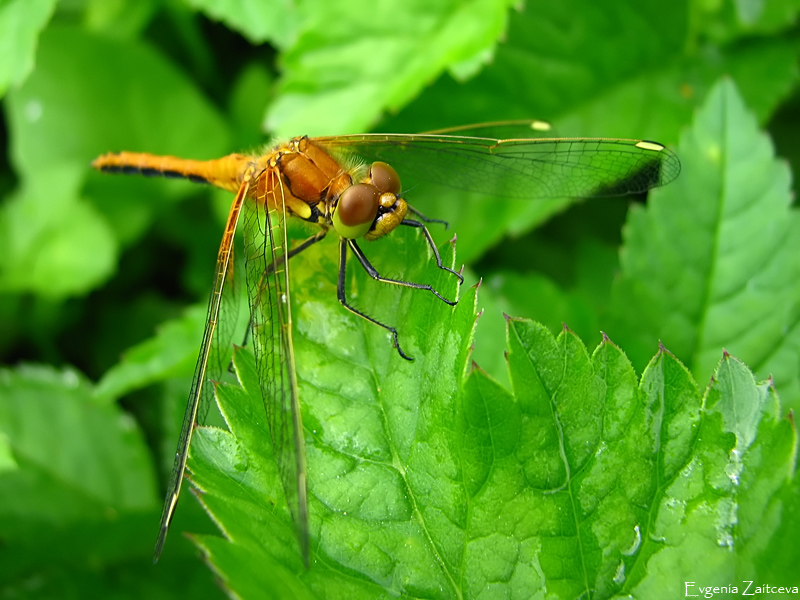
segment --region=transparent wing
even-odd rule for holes
[[[246,180],[240,187],[232,203],[218,254],[203,339],[194,374],[165,498],[154,555],[154,562],[159,560],[180,493],[190,445],[196,421],[204,419],[214,395],[213,386],[208,383],[209,378],[219,379],[227,362],[229,344],[236,318],[236,300],[232,282],[234,237],[244,201],[250,188]],[[219,327],[221,307],[225,314]]]
[[[248,294],[251,304],[252,334],[253,346],[269,430],[272,437],[274,453],[289,507],[296,526],[301,553],[307,566],[309,558],[305,446],[298,394],[292,328],[287,250],[286,214],[282,194],[283,190],[279,173],[274,169],[268,169],[259,176],[256,188],[256,202],[249,203],[245,218],[245,246]]]
[[[503,139],[442,134],[361,134],[313,138],[314,143],[333,153],[356,156],[368,162],[382,160],[394,166],[400,174],[405,189],[424,181],[498,197],[521,198],[593,197],[640,193],[668,183],[677,177],[681,165],[676,155],[660,144],[639,140],[600,138],[523,138]],[[488,127],[495,128],[502,124],[494,123]]]

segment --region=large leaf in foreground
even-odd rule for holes
[[[795,455],[795,431],[790,421],[781,418],[777,397],[768,384],[757,384],[747,367],[725,355],[705,396],[684,367],[662,348],[639,380],[623,352],[605,339],[591,356],[580,340],[567,330],[555,338],[544,328],[528,321],[509,320],[508,360],[513,392],[508,392],[479,370],[466,370],[474,310],[471,293],[454,309],[418,298],[413,311],[401,308],[395,319],[400,331],[410,331],[415,363],[400,362],[383,334],[349,319],[326,295],[332,291],[331,275],[319,270],[298,285],[298,350],[309,469],[312,566],[304,570],[275,468],[250,354],[239,351],[235,364],[243,387],[219,386],[218,399],[231,431],[200,429],[189,465],[206,507],[229,540],[205,536],[198,540],[221,579],[240,597],[334,597],[527,598],[546,593],[561,597],[602,597],[653,590],[683,590],[683,581],[758,576],[778,528]],[[410,267],[411,275],[436,277],[435,270]],[[362,295],[365,308],[374,302]]]
[[[458,446],[451,429],[432,428],[430,423],[453,422],[458,385],[465,367],[474,319],[474,299],[465,298],[453,309],[425,291],[402,289],[370,281],[356,265],[348,289],[350,302],[375,317],[398,326],[404,351],[417,359],[412,363],[401,360],[384,331],[348,314],[335,300],[336,265],[330,254],[333,244],[322,243],[292,261],[296,327],[295,339],[305,426],[311,438],[307,448],[309,471],[321,476],[310,486],[314,550],[338,557],[338,561],[369,564],[402,551],[401,538],[414,548],[427,547],[431,561],[420,576],[412,566],[407,577],[421,586],[441,575],[436,567],[438,550],[429,546],[427,528],[407,522],[408,514],[423,510],[447,513],[458,488],[452,469],[431,463],[437,454],[453,452]],[[232,435],[209,429],[198,434],[198,449],[209,434],[215,437],[210,451],[189,464],[200,486],[208,492],[203,499],[228,533],[249,548],[261,548],[248,564],[264,564],[259,555],[266,551],[276,561],[302,567],[280,490],[273,480],[274,468],[264,455],[269,443],[261,399],[252,404],[255,383],[240,355],[236,366],[248,395],[228,386],[219,387],[219,401]],[[456,297],[456,278],[417,256],[425,242],[414,232],[404,228],[384,253],[366,247],[366,252],[380,257],[379,269],[389,276],[406,266],[403,276],[408,280],[429,282],[447,297]],[[429,465],[415,472],[438,473],[434,481],[411,481],[395,475],[394,464]],[[386,524],[372,529],[378,540],[370,543],[362,526],[372,519]],[[258,439],[255,453],[239,444],[242,439]],[[357,545],[364,542],[360,550],[339,544],[343,535]],[[452,264],[453,248],[446,248],[444,264]],[[245,582],[235,572],[224,577],[237,579],[236,590]],[[418,508],[414,498],[419,493],[429,496]],[[224,546],[221,561],[238,547]],[[233,450],[226,455],[212,448],[221,445]],[[212,463],[213,469],[198,469],[194,463]],[[344,496],[338,482],[345,481],[350,493]],[[374,498],[363,513],[363,496]],[[233,485],[239,491],[233,499],[226,492]],[[264,525],[261,529],[253,525],[254,518]],[[330,507],[326,514],[316,509],[322,506]],[[303,263],[315,260],[314,269]],[[276,537],[282,544],[269,544]],[[443,579],[438,585],[453,585]]]

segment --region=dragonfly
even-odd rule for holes
[[[230,339],[234,309],[234,240],[238,229],[243,229],[247,292],[250,315],[247,333],[252,341],[266,417],[280,477],[295,527],[299,550],[306,567],[309,563],[309,542],[306,458],[292,331],[289,260],[332,233],[339,237],[338,300],[345,309],[387,331],[399,359],[414,360],[402,347],[397,329],[348,303],[345,281],[347,257],[352,254],[371,278],[381,282],[423,290],[452,305],[456,304],[428,284],[384,277],[370,262],[358,242],[380,239],[402,225],[419,230],[439,268],[464,282],[461,274],[444,265],[426,223],[445,221],[428,218],[409,204],[407,199],[426,182],[496,197],[532,199],[568,197],[589,198],[642,193],[675,180],[681,169],[677,156],[660,143],[635,139],[546,137],[549,127],[541,121],[516,121],[458,127],[421,134],[363,134],[293,138],[257,154],[232,154],[215,160],[194,160],[132,152],[107,153],[91,164],[102,172],[181,178],[209,184],[234,193],[217,256],[204,331],[162,511],[153,562],[160,557],[179,498],[193,432],[213,400],[213,384],[227,366],[223,347]],[[300,219],[317,228],[313,235],[291,247],[286,225],[288,218]],[[523,130],[521,135],[501,138],[494,132]],[[400,183],[409,180],[424,182],[409,188]]]

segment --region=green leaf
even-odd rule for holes
[[[241,385],[218,385],[217,399],[230,430],[199,429],[189,466],[201,500],[228,540],[205,536],[196,540],[228,588],[240,597],[374,597],[384,595],[469,598],[487,594],[527,598],[546,592],[557,597],[606,597],[657,588],[680,590],[685,576],[698,576],[703,561],[677,563],[664,582],[662,565],[690,553],[714,552],[716,573],[757,577],[760,569],[749,566],[778,533],[779,514],[794,467],[797,433],[781,415],[773,389],[756,381],[741,362],[725,357],[704,400],[689,372],[667,351],[658,352],[639,381],[624,354],[605,339],[591,357],[577,336],[565,330],[555,339],[544,327],[528,321],[508,320],[508,358],[513,392],[508,392],[479,370],[466,371],[475,312],[471,293],[454,310],[416,290],[401,291],[394,322],[416,361],[401,361],[382,331],[343,311],[334,300],[335,280],[331,244],[322,243],[293,261],[297,354],[308,459],[312,563],[308,571],[303,566],[275,464],[251,352],[239,351],[234,359]],[[376,265],[396,259],[408,279],[441,275],[434,267],[417,265],[407,255],[415,239],[400,239],[391,254],[376,250]],[[357,272],[349,284],[371,316],[398,293],[392,289],[361,295],[361,287],[371,282]],[[737,523],[730,519],[739,511],[749,516]]]
[[[209,102],[200,95],[195,85],[162,56],[141,42],[110,39],[65,26],[53,26],[42,36],[36,73],[19,91],[8,96],[14,165],[22,177],[30,177],[40,173],[43,165],[69,163],[85,167],[100,153],[124,148],[133,151],[169,152],[187,155],[195,153],[213,155],[222,152],[227,144],[225,124]],[[190,119],[203,127],[188,127],[184,124]]]
[[[445,516],[459,510],[458,485],[450,465],[437,464],[436,455],[456,448],[453,432],[436,425],[453,421],[458,381],[466,366],[475,318],[473,294],[469,294],[453,309],[428,292],[372,282],[357,264],[349,271],[348,300],[367,314],[398,327],[400,344],[415,361],[402,361],[385,331],[344,310],[336,301],[335,240],[319,243],[292,261],[296,356],[304,423],[308,434],[308,472],[320,475],[311,483],[312,535],[317,551],[357,564],[386,563],[388,548],[410,557],[421,551],[429,557],[422,565],[405,564],[410,583],[427,589],[431,578],[446,586],[451,585],[435,565],[444,551],[431,546],[426,528],[457,534]],[[271,446],[250,352],[239,352],[235,363],[244,388],[218,387],[218,401],[232,434],[204,430],[197,438],[214,437],[193,447],[190,463],[194,482],[203,490],[202,501],[230,535],[247,548],[261,546],[255,560],[264,552],[294,575],[303,566],[275,465],[262,458]],[[363,249],[382,273],[412,281],[429,282],[446,297],[454,297],[457,278],[438,269],[432,260],[418,260],[425,240],[405,227],[390,244],[368,245]],[[345,583],[346,575],[334,568],[331,575],[358,597],[375,597],[376,583]],[[223,575],[237,593],[249,586],[248,561]],[[415,500],[409,495],[424,494],[427,525],[415,516]],[[392,464],[402,464],[424,476],[399,477]],[[452,249],[442,248],[445,265],[453,261]],[[370,542],[369,530],[378,537]],[[343,536],[352,541],[341,546]],[[230,497],[231,484],[238,491]],[[351,493],[344,494],[343,481]],[[230,449],[221,454],[220,445]]]
[[[275,77],[261,61],[253,61],[243,68],[231,91],[228,111],[234,130],[235,138],[242,148],[255,147],[263,143],[263,134],[261,126],[266,110],[264,104],[253,99],[268,98],[273,90]]]
[[[0,369],[0,533],[0,595],[16,598],[54,597],[72,599],[112,596],[120,598],[215,597],[215,587],[207,569],[193,558],[175,553],[157,569],[152,568],[152,552],[160,506],[152,459],[134,419],[111,402],[98,402],[92,386],[73,369],[58,370],[43,366],[22,366],[15,369]],[[185,521],[186,511],[176,520],[179,527]],[[196,519],[192,527],[203,527]]]
[[[84,20],[87,30],[99,32],[112,37],[123,38],[133,38],[140,35],[151,21],[158,7],[162,4],[161,0],[86,0],[84,10]]]
[[[10,85],[19,85],[32,71],[38,36],[49,20],[55,8],[56,0],[1,0],[0,5],[0,56],[4,57],[0,65],[0,98],[5,94]]]
[[[226,128],[218,115],[190,82],[153,50],[133,41],[114,41],[66,27],[52,27],[42,36],[36,71],[20,89],[8,94],[8,104],[12,157],[22,188],[0,213],[0,239],[4,241],[2,287],[18,291],[35,291],[54,298],[85,293],[108,278],[117,259],[120,243],[126,244],[141,235],[150,222],[153,212],[175,195],[186,194],[188,188],[179,186],[170,194],[152,192],[155,187],[134,179],[125,181],[98,174],[91,175],[92,188],[85,194],[81,191],[91,170],[88,163],[99,154],[113,150],[145,150],[202,157],[221,154],[226,147]],[[186,128],[187,119],[203,126]],[[91,203],[85,196],[99,199]]]
[[[108,223],[93,205],[80,196],[78,189],[84,173],[73,165],[52,165],[31,179],[25,187],[9,199],[0,212],[0,290],[7,292],[35,292],[44,297],[57,298],[84,293],[108,279],[113,272],[118,252],[118,244]]]
[[[240,32],[252,43],[256,45],[269,41],[281,48],[285,48],[296,40],[299,23],[305,2],[298,5],[290,0],[224,0],[189,0],[188,4],[205,13],[211,18],[225,23],[229,28]]]
[[[106,401],[124,396],[132,391],[153,383],[178,375],[190,375],[196,359],[206,321],[206,310],[204,306],[195,306],[190,309],[185,316],[165,323],[158,329],[155,336],[129,349],[120,362],[106,372],[95,389],[97,398]]]
[[[606,329],[624,344],[635,364],[642,364],[655,338],[659,339],[687,363],[700,381],[709,378],[723,347],[748,362],[761,377],[774,376],[777,388],[785,394],[789,406],[799,407],[800,328],[798,324],[800,288],[800,215],[792,207],[791,181],[788,166],[775,160],[769,139],[758,131],[754,117],[748,114],[731,80],[724,80],[709,94],[706,104],[676,150],[684,164],[680,178],[670,186],[652,194],[647,208],[631,210],[622,257],[623,277],[617,282],[615,310],[620,323]]]
[[[305,133],[311,135],[351,133],[368,130],[383,112],[397,110],[411,100],[427,85],[446,70],[474,71],[477,63],[485,61],[492,53],[497,40],[505,30],[509,0],[481,0],[432,2],[376,3],[365,0],[343,4],[319,0],[302,4],[303,17],[298,39],[281,57],[284,76],[279,95],[271,106],[266,128],[284,137]]]
[[[681,573],[681,581],[694,581],[699,585],[716,585],[720,581],[733,586],[753,579],[763,584],[765,548],[780,529],[780,518],[790,477],[794,476],[797,436],[791,421],[780,417],[776,395],[769,384],[756,384],[751,372],[740,362],[727,356],[720,363],[705,399],[705,414],[694,448],[694,456],[684,465],[679,477],[663,482],[657,515],[643,552],[654,551],[647,565],[651,575],[637,582],[632,594],[644,597],[658,595],[665,586],[675,586],[673,573]],[[787,571],[781,574],[781,585],[798,586],[797,574]]]
[[[73,370],[58,371],[47,367],[22,367],[0,371],[0,436],[4,441],[6,459],[0,474],[0,527],[5,541],[0,549],[0,561],[7,576],[18,575],[35,565],[48,561],[55,563],[118,559],[150,546],[150,541],[139,534],[128,540],[121,533],[129,535],[144,524],[144,517],[153,517],[156,492],[154,472],[142,436],[130,418],[113,405],[94,403],[90,384]],[[98,530],[107,532],[107,541],[97,534]]]
[[[571,0],[559,2],[544,2],[510,13],[508,39],[498,46],[495,58],[477,77],[463,83],[444,77],[426,90],[394,119],[389,120],[390,127],[419,131],[451,125],[512,118],[537,118],[552,121],[561,136],[601,136],[655,139],[667,144],[676,140],[680,129],[717,79],[724,74],[732,74],[750,105],[757,107],[760,120],[766,120],[799,79],[791,42],[779,36],[748,38],[748,43],[713,49],[695,48],[693,7],[689,1],[667,5],[626,0],[603,6],[590,0]]]
[[[47,479],[41,461],[22,461],[4,420],[0,426],[0,505],[18,502],[20,511],[0,513],[0,598],[203,597],[220,593],[211,578],[227,581],[241,597],[459,597],[679,596],[683,578],[707,585],[749,576],[765,582],[796,582],[800,484],[790,476],[797,441],[789,420],[776,420],[775,396],[733,359],[724,357],[698,420],[692,411],[700,395],[687,372],[664,350],[653,359],[662,322],[645,318],[637,339],[604,323],[623,201],[597,202],[594,216],[566,200],[515,203],[427,191],[420,185],[407,195],[426,215],[450,220],[450,232],[432,228],[441,241],[458,233],[460,258],[472,261],[502,241],[473,271],[483,279],[475,358],[514,383],[510,393],[478,369],[465,373],[474,318],[471,291],[454,312],[425,292],[387,289],[350,265],[347,288],[357,306],[396,327],[414,364],[400,363],[385,332],[348,314],[336,301],[335,240],[293,260],[294,318],[309,450],[312,494],[312,568],[304,571],[264,431],[262,399],[231,385],[219,387],[232,433],[201,428],[193,458],[205,502],[234,541],[204,533],[212,527],[190,493],[185,493],[161,564],[151,567],[159,505],[152,486],[122,486],[121,506],[142,503],[142,510],[110,510],[93,495],[109,476],[95,465],[108,463],[118,479],[147,478],[175,449],[168,419],[156,422],[147,399],[159,394],[166,414],[184,402],[196,349],[191,330],[204,325],[202,315],[169,321],[154,338],[137,346],[93,388],[80,375],[78,387],[31,384],[37,378],[21,367],[0,393],[0,413],[52,455],[51,465],[86,463],[86,481]],[[87,163],[101,152],[128,149],[204,158],[260,146],[266,105],[279,93],[273,120],[286,134],[314,133],[312,127],[364,130],[388,113],[379,130],[411,132],[485,120],[538,117],[555,122],[558,134],[642,137],[673,144],[722,73],[729,74],[759,122],[782,134],[779,156],[794,156],[793,98],[797,87],[796,0],[661,3],[566,1],[529,3],[506,13],[509,2],[379,3],[307,0],[298,2],[111,0],[64,1],[40,37],[54,2],[0,0],[0,90],[11,89],[3,106],[9,143],[0,163],[0,343],[6,363],[29,359],[76,366],[97,379],[119,353],[206,291],[221,230],[203,202],[175,203],[203,189],[179,182],[115,178],[91,172]],[[771,299],[776,312],[749,329],[748,344],[760,336],[776,350],[770,358],[745,356],[750,346],[707,338],[704,373],[692,358],[679,354],[704,386],[725,347],[758,368],[759,378],[774,372],[783,400],[800,397],[800,345],[792,312],[782,339],[776,336],[784,284],[798,277],[786,270],[752,270],[746,287]],[[419,259],[389,240],[363,246],[382,274],[429,281],[450,291],[453,281],[435,270],[411,273]],[[500,310],[536,318],[557,333],[563,320],[573,330],[554,339],[538,327],[512,320],[513,380],[503,356]],[[127,461],[121,448],[132,424],[113,403],[121,393],[148,439],[148,461]],[[589,359],[577,338],[596,341],[600,322],[646,371],[641,383],[622,352],[606,341]],[[31,408],[76,393],[71,419],[29,417]],[[724,328],[734,336],[758,300],[730,311]],[[747,256],[754,237],[771,238],[754,217],[738,241]],[[188,529],[211,557],[213,575],[179,535]],[[247,390],[254,386],[246,351],[237,356],[238,373]],[[694,247],[693,230],[677,228],[676,246]],[[101,410],[101,431],[77,425]],[[563,209],[565,214],[534,235],[526,232]],[[651,308],[630,295],[624,309],[633,313]],[[564,489],[532,486],[564,474]],[[704,203],[697,190],[681,188],[686,201]],[[682,268],[665,294],[684,289]],[[9,400],[34,387],[22,408]],[[721,278],[697,280],[697,295]],[[250,45],[236,33],[274,45]],[[663,336],[673,351],[682,351],[680,342]],[[26,16],[9,29],[8,14]],[[92,291],[83,301],[62,299]]]
[[[725,43],[740,36],[758,33],[776,33],[793,25],[800,7],[796,0],[777,0],[773,1],[755,0],[734,0],[730,2],[710,3],[694,6],[695,26],[699,34],[708,36],[720,43]]]
[[[537,245],[534,252],[537,265],[546,265],[554,271],[570,280],[570,284],[562,287],[552,279],[534,270],[522,272],[509,269],[496,271],[484,280],[478,304],[483,313],[476,328],[475,360],[490,374],[503,384],[507,383],[507,371],[503,355],[504,340],[495,333],[502,330],[503,315],[534,318],[556,333],[565,325],[583,339],[595,339],[601,329],[601,318],[609,300],[611,284],[619,267],[616,248],[599,244],[588,236],[577,233],[578,241],[573,244],[559,236],[559,242],[567,242],[563,245]],[[512,241],[503,248],[511,257],[519,255]],[[567,256],[567,251],[575,246],[576,257]],[[576,274],[566,274],[575,262]]]

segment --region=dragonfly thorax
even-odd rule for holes
[[[280,146],[270,155],[271,167],[280,173],[281,192],[280,197],[289,213],[327,228],[333,228],[342,238],[353,239],[364,237],[369,240],[380,238],[394,229],[403,221],[408,208],[404,199],[399,196],[401,185],[400,179],[395,169],[386,163],[378,161],[371,164],[368,170],[362,165],[349,168],[343,167],[342,163],[306,137],[297,137]]]

